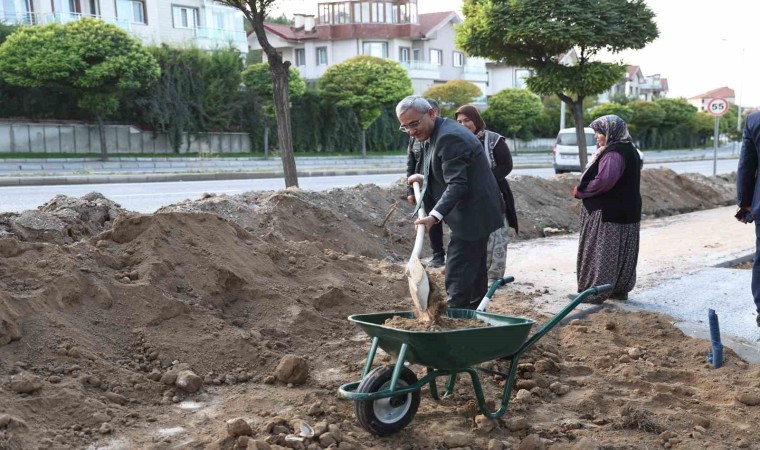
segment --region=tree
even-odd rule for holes
[[[665,117],[665,112],[659,104],[652,102],[637,100],[629,103],[627,106],[631,110],[633,114],[629,124],[629,130],[635,139],[639,141],[641,147],[646,147],[653,146],[653,142],[656,138],[657,130]]]
[[[254,32],[261,47],[267,58],[272,75],[273,93],[273,98],[278,129],[278,139],[281,156],[286,187],[298,187],[297,173],[293,151],[292,132],[291,127],[289,99],[289,68],[292,63],[283,60],[282,56],[268,40],[264,26],[268,12],[276,0],[217,0],[218,3],[238,9],[244,14]]]
[[[198,49],[184,49],[172,48],[165,46],[150,49],[161,69],[161,76],[142,97],[138,98],[135,102],[143,111],[142,119],[147,121],[155,130],[166,132],[173,149],[178,152],[184,140],[185,132],[191,137],[202,131],[217,130],[227,130],[240,114],[243,108],[243,94],[240,90],[242,64],[239,52],[231,48],[215,50],[210,52]],[[192,142],[188,138],[187,146]]]
[[[263,111],[266,118],[266,125],[264,135],[264,151],[267,156],[269,144],[268,146],[269,123],[274,116],[273,90],[272,73],[268,63],[261,63],[251,65],[245,68],[242,74],[243,82],[248,90],[259,96],[261,100]],[[296,98],[302,96],[306,90],[306,86],[297,69],[290,65],[288,79],[290,96]]]
[[[533,69],[532,75],[526,79],[528,89],[540,95],[557,95],[570,107],[576,127],[582,167],[586,165],[587,157],[583,118],[583,101],[586,96],[602,93],[620,80],[625,72],[625,65],[595,61],[595,57],[602,49],[615,54],[626,49],[640,49],[657,37],[658,32],[653,13],[642,0],[465,0],[463,7],[465,19],[459,28],[456,38],[457,45],[471,55],[499,61],[508,61],[510,65]],[[575,50],[577,61],[572,65],[567,65],[563,58],[570,50]]]
[[[482,116],[490,129],[515,138],[522,131],[528,131],[534,121],[543,113],[543,105],[539,97],[523,89],[505,89],[488,98],[489,105]]]
[[[448,116],[461,106],[467,104],[472,103],[476,97],[483,95],[481,90],[474,83],[459,79],[455,79],[442,84],[438,84],[431,87],[423,94],[424,97],[436,100],[441,108],[441,116]]]
[[[689,130],[689,124],[693,121],[694,117],[697,112],[697,108],[690,104],[683,98],[672,99],[662,98],[654,101],[663,111],[663,118],[658,127],[660,142],[656,147],[663,148],[677,148],[691,145],[692,134]]]
[[[689,125],[689,129],[698,136],[701,145],[704,147],[709,139],[714,135],[714,116],[706,112],[697,112]]]
[[[362,129],[361,142],[362,155],[366,157],[366,130],[382,113],[383,108],[399,101],[413,92],[411,82],[407,72],[398,62],[365,55],[360,55],[330,67],[321,78],[319,83],[322,95],[327,101],[333,102],[338,106],[343,106],[351,108],[356,116]]]
[[[622,104],[612,102],[610,103],[604,103],[599,105],[591,110],[590,115],[593,119],[591,120],[607,115],[615,115],[623,119],[626,123],[630,122],[633,116],[633,111],[628,107]]]
[[[99,124],[101,151],[101,159],[106,160],[107,154],[104,125],[104,119],[118,109],[120,98],[128,92],[143,88],[153,82],[160,75],[160,69],[152,55],[124,31],[115,26],[96,19],[84,19],[63,25],[55,24],[21,28],[9,36],[0,48],[0,77],[8,84],[26,87],[58,88],[77,98],[79,107],[93,114]]]

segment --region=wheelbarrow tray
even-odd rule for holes
[[[412,311],[375,313],[353,315],[348,318],[373,338],[379,338],[378,346],[386,352],[398,358],[402,344],[407,344],[406,361],[432,368],[448,370],[463,369],[487,361],[513,355],[523,346],[535,321],[529,319],[463,309],[448,309],[446,316],[457,319],[475,319],[490,324],[486,327],[436,331],[411,331],[384,326],[386,320],[396,316],[412,319],[415,317]]]

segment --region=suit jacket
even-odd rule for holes
[[[742,148],[741,150],[737,172],[737,204],[741,207],[751,207],[752,216],[757,220],[760,219],[760,183],[758,183],[758,164],[760,148],[760,111],[751,114],[747,117],[743,134]]]
[[[426,195],[430,195],[435,203],[434,209],[443,216],[451,231],[452,236],[465,241],[471,241],[483,238],[502,226],[504,221],[504,202],[481,143],[473,133],[453,120],[438,117],[435,121],[435,127],[430,138],[431,164]]]

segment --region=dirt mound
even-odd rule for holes
[[[351,403],[335,400],[336,386],[357,379],[370,341],[344,318],[350,314],[373,311],[404,310],[411,308],[403,265],[415,237],[403,186],[398,184],[389,189],[367,186],[323,192],[298,191],[254,192],[233,196],[210,196],[178,204],[148,215],[130,213],[96,194],[80,199],[57,197],[34,213],[2,216],[5,237],[0,237],[0,448],[167,448],[246,447],[245,440],[226,437],[226,421],[243,416],[255,438],[298,449],[340,443],[340,448],[431,448],[516,446],[521,442],[566,449],[585,438],[607,448],[649,448],[667,443],[676,448],[734,448],[760,441],[755,430],[758,414],[750,405],[758,372],[728,351],[726,369],[710,370],[704,364],[705,343],[684,337],[660,316],[629,314],[613,310],[553,331],[526,355],[515,398],[506,419],[494,422],[476,416],[468,381],[440,404],[425,400],[412,426],[395,437],[379,440],[356,427]],[[519,176],[513,182],[523,238],[543,235],[546,227],[575,230],[578,202],[568,197],[576,178],[565,176],[550,180]],[[665,170],[644,171],[645,212],[653,216],[730,203],[731,178],[681,177]],[[273,371],[285,355],[299,355],[309,364],[306,384],[293,387],[274,382]],[[531,296],[507,289],[497,291],[492,311],[532,317]],[[285,435],[296,430],[293,420],[306,419],[320,436],[297,444]],[[16,219],[36,215],[61,222],[51,233],[46,222],[20,229]],[[489,398],[497,398],[502,380],[497,376],[484,379]],[[431,271],[431,281],[442,287],[443,271]],[[398,208],[384,223],[395,202]]]
[[[86,194],[80,198],[58,195],[37,209],[16,213],[0,213],[0,237],[12,236],[22,241],[49,242],[59,244],[68,244],[96,234],[108,229],[114,218],[125,211],[119,204],[115,203],[96,192]]]

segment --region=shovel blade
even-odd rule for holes
[[[428,299],[430,292],[430,286],[426,271],[418,258],[414,256],[408,262],[406,270],[411,296],[414,303],[419,312],[424,313],[426,312],[428,305]]]

